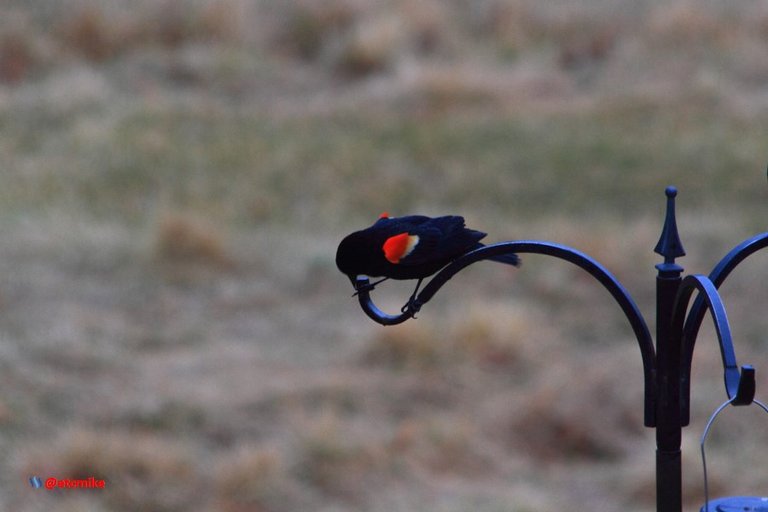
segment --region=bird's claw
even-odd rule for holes
[[[376,286],[390,278],[384,278],[379,280],[371,283],[366,279],[361,281],[358,281],[355,285],[355,293],[353,293],[352,297],[356,296],[363,292],[370,292],[374,290]],[[358,286],[358,283],[363,282],[364,284]]]
[[[408,314],[412,318],[416,319],[416,313],[418,313],[423,304],[423,303],[416,298],[417,297],[411,296],[408,301],[401,309],[401,313]]]
[[[354,293],[353,293],[352,297],[357,297],[360,293],[365,292],[370,292],[375,289],[376,283],[370,284],[372,283],[368,283],[366,284],[358,287]]]

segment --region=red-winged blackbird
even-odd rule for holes
[[[336,256],[336,264],[340,271],[348,276],[354,286],[358,275],[385,278],[374,284],[390,278],[399,280],[418,279],[418,284],[411,298],[413,300],[423,279],[433,274],[463,254],[484,246],[479,241],[485,237],[486,233],[466,228],[464,218],[460,216],[444,216],[433,218],[417,215],[391,218],[385,213],[369,228],[350,234],[340,242]],[[506,254],[488,259],[516,266],[521,263],[517,254]]]

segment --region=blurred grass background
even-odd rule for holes
[[[607,294],[577,269],[530,255],[519,272],[487,264],[461,274],[412,322],[385,330],[362,316],[332,258],[342,235],[370,224],[379,213],[461,214],[493,240],[537,238],[569,244],[599,259],[628,286],[653,327],[655,243],[661,230],[666,185],[678,186],[678,223],[688,255],[680,261],[690,272],[705,273],[737,242],[765,229],[768,97],[768,9],[760,2],[628,0],[448,0],[306,0],[6,1],[0,21],[0,362],[0,502],[6,510],[286,512],[290,511],[537,511],[575,506],[599,510],[654,510],[653,431],[642,427],[642,364],[629,327]],[[765,418],[741,409],[722,419],[710,440],[710,487],[715,494],[765,493]],[[765,368],[766,256],[756,254],[723,287],[741,362]],[[707,324],[695,354],[694,420],[684,436],[686,509],[699,507],[704,497],[697,442],[707,416],[724,397],[715,337]],[[107,490],[44,492],[29,487],[30,475],[105,478]],[[376,291],[382,303],[396,311],[409,291],[393,284]],[[767,382],[758,371],[758,395]]]

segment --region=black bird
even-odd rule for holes
[[[339,245],[336,256],[336,264],[340,271],[348,276],[354,287],[358,275],[383,278],[371,286],[390,278],[398,280],[419,279],[416,288],[409,300],[409,305],[414,300],[423,279],[433,274],[460,256],[483,246],[479,241],[485,237],[486,233],[466,228],[464,218],[460,216],[443,216],[434,218],[418,215],[390,218],[385,212],[372,226],[346,236]],[[516,254],[506,254],[489,258],[495,261],[519,267],[521,261]]]

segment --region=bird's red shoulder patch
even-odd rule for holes
[[[416,235],[411,235],[406,232],[387,238],[382,247],[385,257],[390,263],[396,264],[400,262],[400,260],[410,254],[415,248],[419,241],[419,237]]]
[[[390,216],[388,212],[386,210],[379,215],[378,219],[386,219],[390,218]]]

